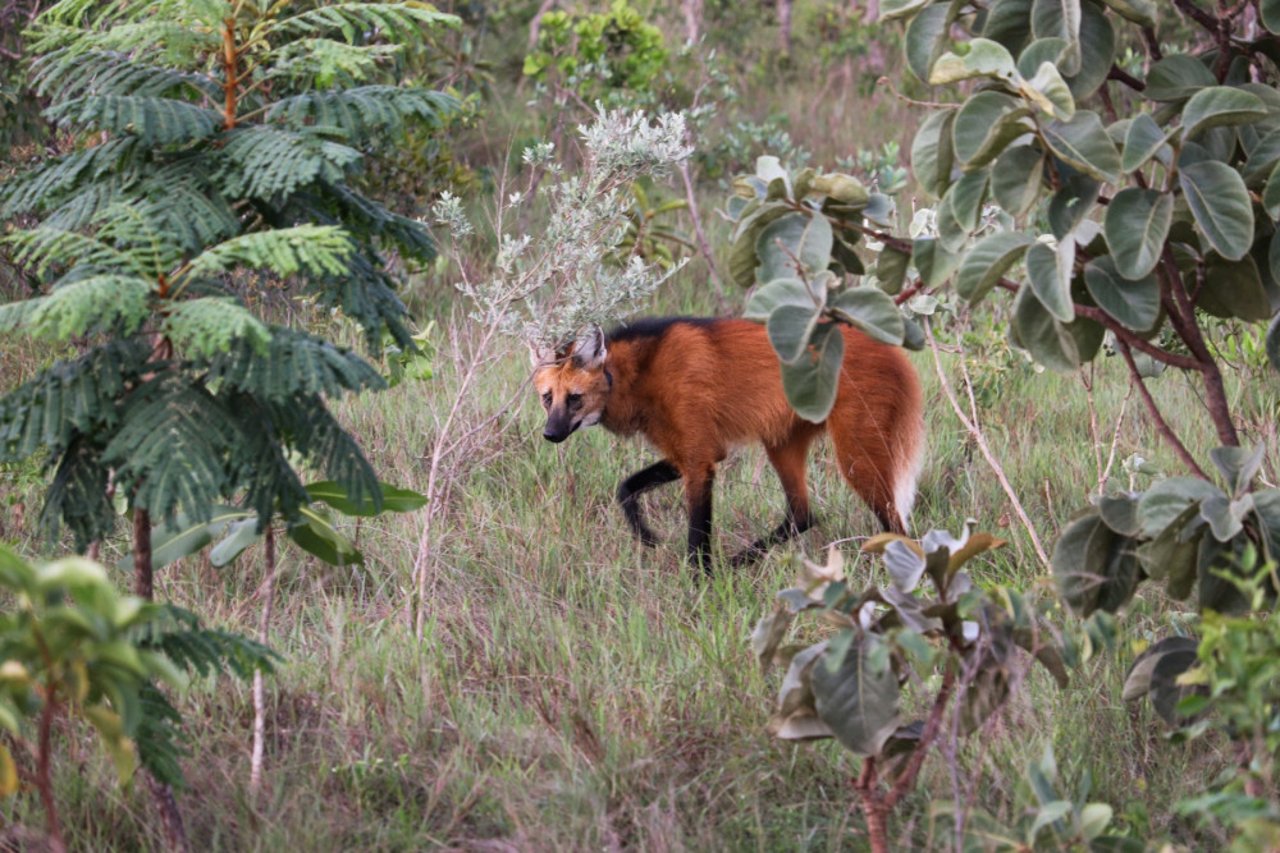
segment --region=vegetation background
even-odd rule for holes
[[[541,416],[525,386],[528,359],[515,339],[486,346],[453,284],[493,264],[484,218],[498,193],[521,183],[522,149],[549,138],[571,159],[589,99],[652,108],[691,108],[696,136],[691,178],[646,186],[639,214],[679,238],[636,243],[691,258],[643,309],[652,314],[740,313],[741,294],[720,283],[697,247],[695,220],[721,269],[730,228],[715,212],[730,197],[729,179],[767,152],[796,167],[842,168],[895,193],[904,224],[922,196],[905,173],[909,141],[924,112],[912,102],[937,96],[904,73],[899,27],[876,24],[876,2],[634,2],[630,8],[660,31],[667,53],[643,87],[594,87],[554,68],[540,79],[525,73],[547,11],[606,12],[604,4],[476,0],[439,6],[463,19],[459,29],[441,32],[415,72],[464,103],[445,134],[411,136],[361,178],[407,215],[425,218],[443,191],[459,196],[482,233],[413,278],[404,294],[427,352],[389,391],[333,404],[383,480],[427,493],[433,502],[422,512],[342,522],[366,560],[340,569],[284,546],[267,643],[284,658],[268,688],[265,792],[249,796],[250,688],[196,683],[179,702],[190,722],[183,809],[192,843],[202,849],[858,849],[866,844],[849,788],[859,761],[832,741],[810,746],[777,742],[764,731],[776,682],[759,674],[747,637],[795,572],[794,553],[853,546],[877,525],[835,475],[824,447],[810,466],[819,528],[753,567],[699,583],[681,560],[682,501],[677,490],[646,498],[668,544],[645,552],[632,541],[612,498],[620,478],[654,460],[650,450],[594,430],[556,447],[540,440]],[[1113,805],[1119,831],[1197,849],[1220,846],[1220,833],[1175,810],[1235,760],[1225,740],[1168,741],[1150,708],[1120,700],[1126,666],[1148,641],[1182,627],[1191,616],[1149,584],[1124,616],[1123,643],[1087,662],[1064,691],[1035,671],[987,736],[953,743],[926,763],[918,789],[897,812],[891,832],[903,848],[952,846],[930,807],[944,801],[1014,824],[1037,805],[1024,771],[1051,748],[1064,786]],[[999,307],[956,325],[940,367],[956,387],[968,375],[983,431],[1041,539],[1050,542],[1100,479],[1139,485],[1180,469],[1132,396],[1124,366],[1106,358],[1070,377],[1041,372],[1007,343]],[[913,355],[925,384],[929,445],[914,527],[958,529],[968,517],[1012,542],[972,569],[977,583],[1030,590],[1050,583],[1025,527],[943,395],[931,356]],[[110,763],[68,728],[70,755],[54,779],[72,849],[135,849],[161,846],[141,787],[117,788]],[[157,594],[233,631],[256,632],[264,574],[257,548],[233,568],[215,569],[205,555],[179,560],[157,574]],[[71,141],[32,118],[33,95],[23,89],[17,27],[37,3],[0,4],[1,174]],[[730,554],[776,523],[783,497],[761,452],[751,448],[727,461],[718,480],[718,542]],[[1263,443],[1274,466],[1280,393],[1250,332],[1226,329],[1217,341],[1246,443]],[[45,476],[36,464],[0,466],[0,539],[27,553],[47,553],[35,523]],[[1192,387],[1172,375],[1152,388],[1197,458],[1217,444]],[[0,339],[0,387],[14,387],[64,352]],[[318,309],[281,319],[359,348],[364,336],[355,325]],[[22,795],[4,806],[5,826],[39,825],[39,801]],[[0,254],[0,299],[16,298],[27,285]],[[129,553],[124,521],[99,552],[107,566]],[[416,633],[411,603],[419,578],[428,591],[425,619]],[[405,365],[391,350],[381,355],[388,376]],[[671,199],[687,204],[645,217]],[[848,572],[877,571],[864,559]],[[536,213],[521,225],[538,233]]]

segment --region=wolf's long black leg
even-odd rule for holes
[[[786,517],[780,525],[768,534],[756,540],[732,558],[731,563],[734,567],[747,566],[762,558],[770,548],[794,538],[814,526],[814,518],[806,511],[800,515],[789,509]]]
[[[672,464],[664,460],[649,466],[628,477],[618,488],[617,498],[621,505],[629,526],[644,545],[651,547],[657,544],[658,539],[645,523],[638,499],[639,495],[654,488],[674,481],[680,478],[680,473]]]
[[[709,465],[704,468],[694,468],[683,473],[686,490],[686,500],[689,519],[687,553],[689,561],[697,565],[705,575],[711,576],[711,550],[714,467]]]

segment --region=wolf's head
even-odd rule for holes
[[[605,367],[606,343],[603,331],[596,326],[582,338],[559,351],[534,349],[532,353],[535,369],[533,383],[547,414],[543,435],[547,440],[558,443],[580,428],[598,424],[603,416],[612,385],[611,378]]]

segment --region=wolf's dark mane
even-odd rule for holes
[[[618,326],[607,334],[607,341],[612,342],[628,341],[647,338],[662,338],[673,326],[682,324],[708,328],[721,318],[705,317],[673,316],[675,317],[653,317],[643,318]]]

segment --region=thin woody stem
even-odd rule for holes
[[[1118,340],[1117,345],[1128,366],[1136,386],[1154,421],[1158,432],[1165,438],[1181,461],[1195,474],[1204,479],[1210,479],[1172,430],[1155,402],[1138,369],[1128,345],[1122,340]]]

